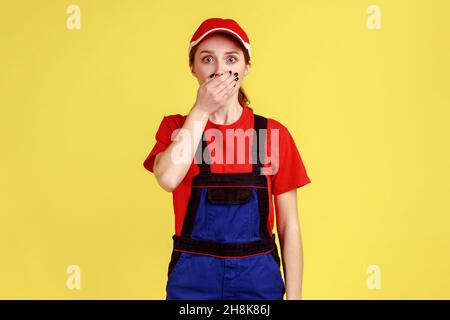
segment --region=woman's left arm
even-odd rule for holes
[[[286,289],[286,300],[302,300],[302,295],[303,258],[303,252],[300,228],[298,217],[297,200],[297,189],[293,189],[289,191],[275,196],[276,217],[277,229],[279,238]]]

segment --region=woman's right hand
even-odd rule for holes
[[[231,70],[218,75],[212,74],[209,79],[208,79],[199,86],[197,93],[197,97],[195,102],[194,107],[203,111],[207,113],[208,115],[213,113],[219,109],[224,106],[225,102],[240,88],[236,84],[237,82],[236,77]]]
[[[225,103],[240,87],[236,85],[235,77],[232,73],[226,72],[218,76],[212,77],[200,85],[197,94],[197,100],[188,115],[182,127],[184,135],[192,139],[174,139],[167,149],[156,156],[154,164],[154,172],[157,180],[161,187],[167,191],[171,192],[176,189],[186,175],[189,169],[202,135],[196,134],[199,128],[197,126],[200,121],[201,125],[200,132],[203,132],[210,114],[222,107]],[[187,161],[173,161],[174,157],[176,158],[180,157]]]

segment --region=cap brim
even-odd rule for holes
[[[230,29],[226,28],[216,28],[209,30],[196,40],[191,42],[188,49],[188,53],[190,53],[191,49],[196,45],[200,43],[206,36],[211,34],[214,33],[226,33],[231,35],[235,37],[246,48],[250,57],[251,55],[250,44],[244,41],[237,33]]]

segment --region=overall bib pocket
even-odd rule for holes
[[[259,239],[258,231],[255,233],[254,221],[259,223],[259,214],[257,204],[257,198],[253,188],[241,187],[212,187],[206,189],[205,213],[207,216],[207,232],[210,239],[221,242],[240,242],[255,241]],[[254,220],[258,217],[258,222]],[[251,215],[257,216],[256,218]]]
[[[244,204],[251,200],[252,196],[252,189],[248,188],[231,188],[233,187],[223,188],[218,187],[216,188],[209,188],[207,192],[208,196],[208,200],[213,204]]]

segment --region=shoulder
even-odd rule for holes
[[[275,129],[279,131],[280,135],[284,135],[288,133],[289,133],[289,131],[286,126],[279,121],[275,119],[267,117],[263,115],[259,115],[265,117],[267,120],[267,128],[268,132]]]
[[[179,114],[174,114],[164,115],[160,125],[161,128],[168,129],[171,131],[175,130],[182,127],[187,117],[187,115],[183,115],[178,113]]]

